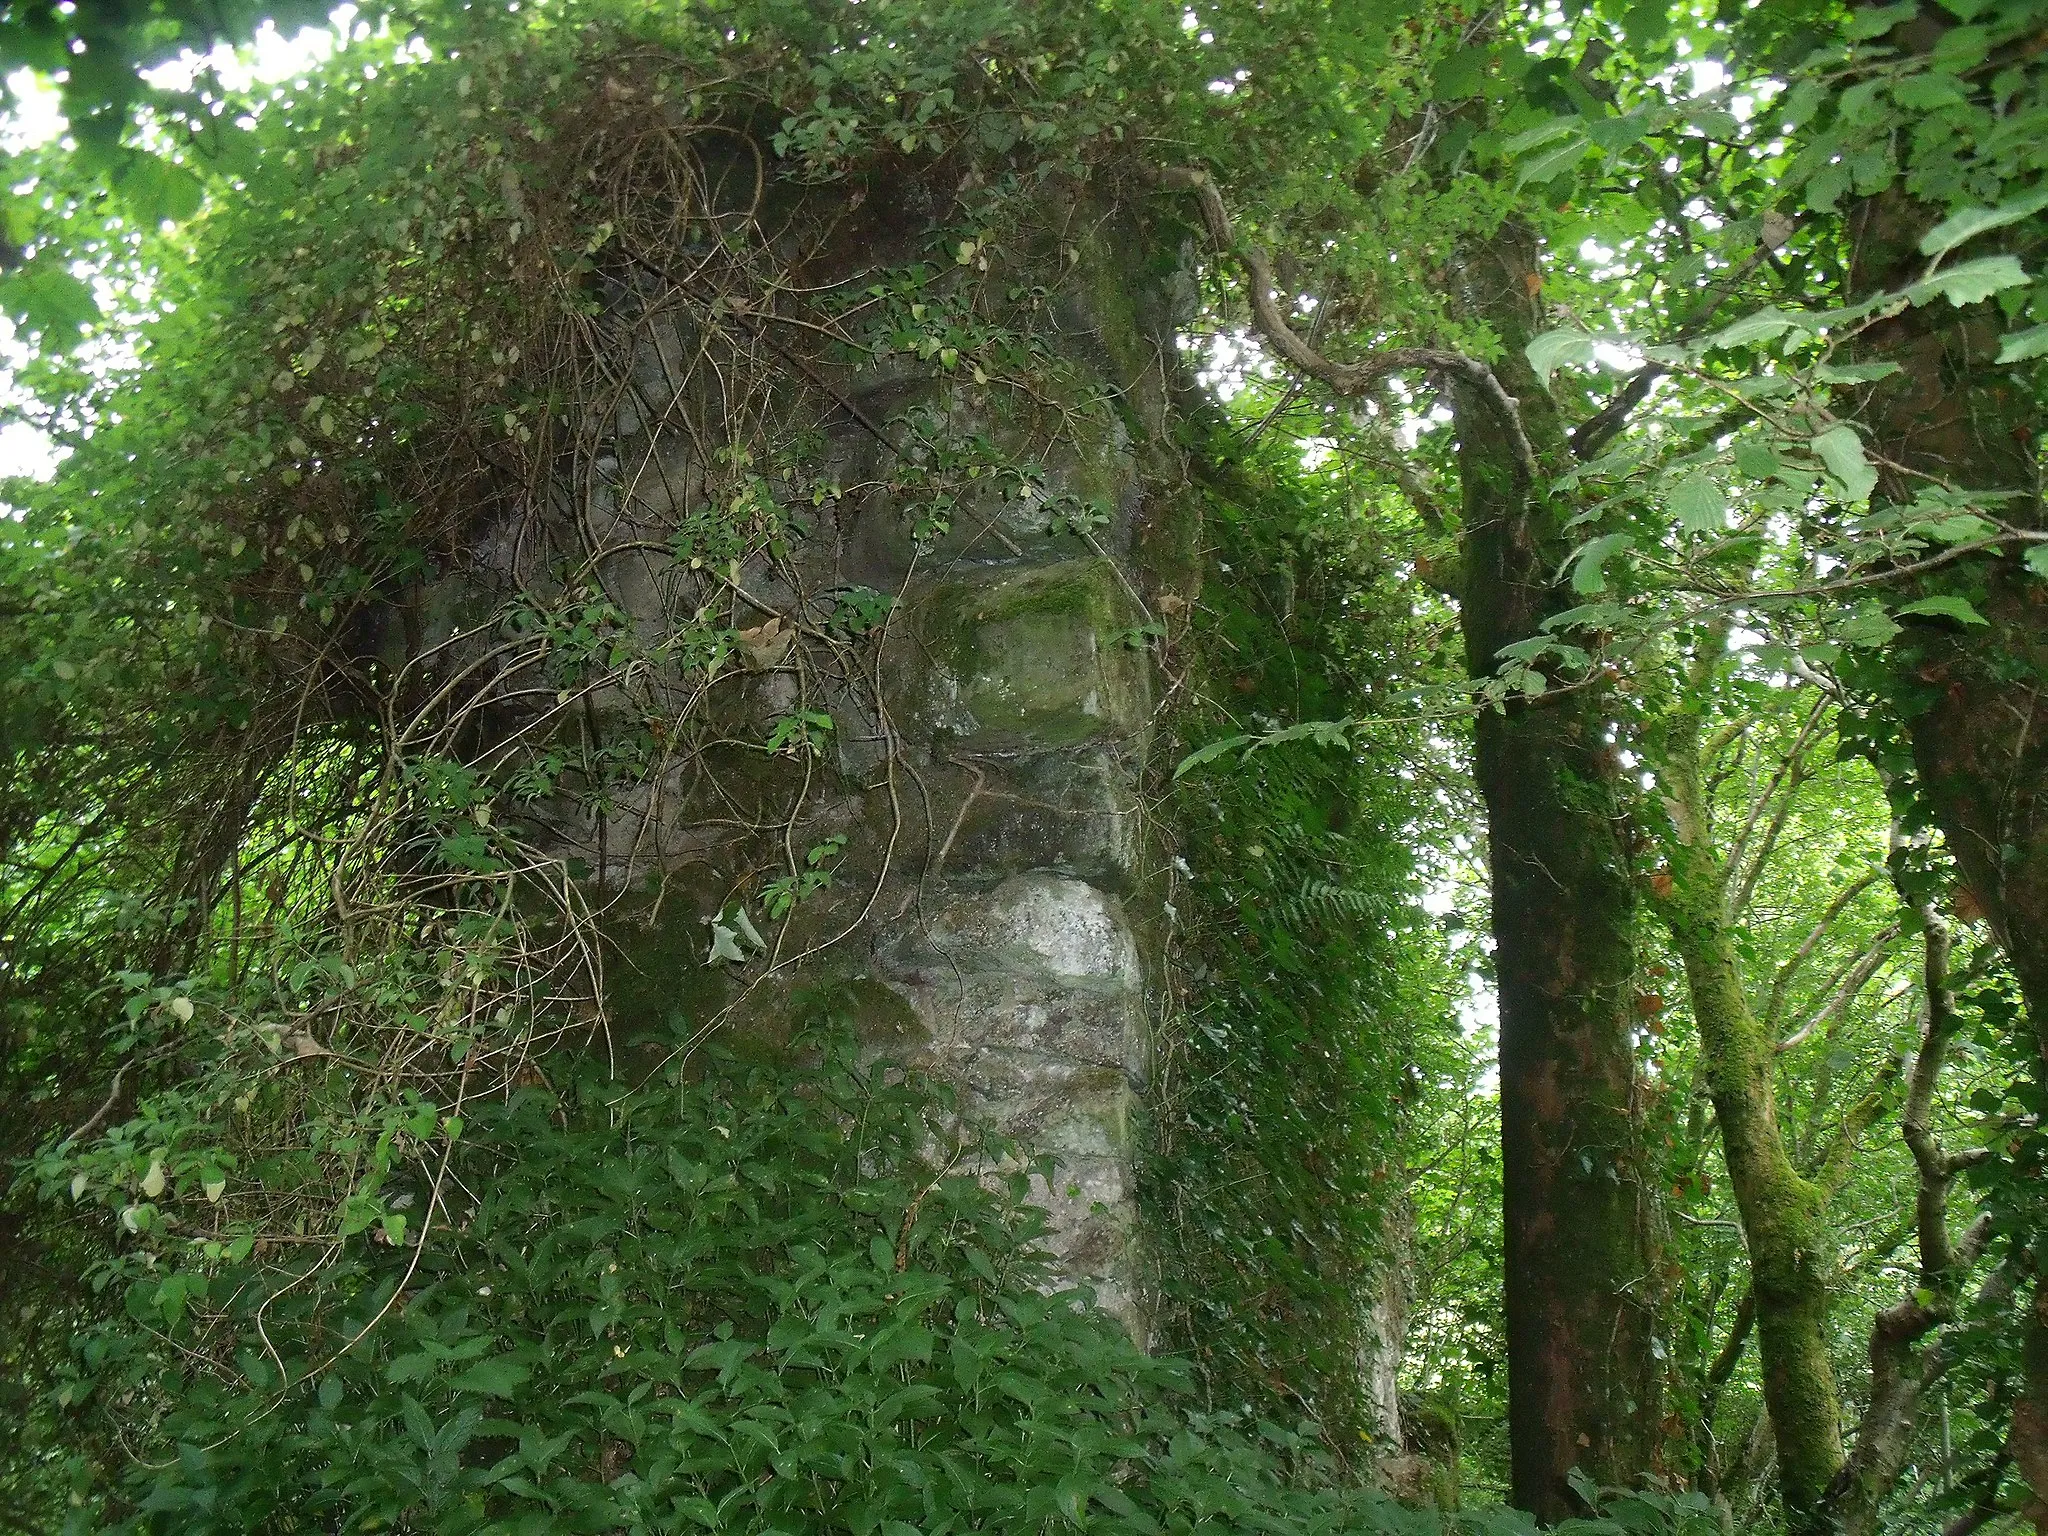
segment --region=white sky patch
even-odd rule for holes
[[[0,475],[47,481],[53,477],[63,455],[42,431],[26,420],[14,419],[0,423]]]
[[[1690,95],[1697,97],[1719,91],[1729,83],[1729,73],[1719,61],[1711,58],[1701,58],[1686,61],[1692,78]]]
[[[1438,403],[1425,415],[1406,413],[1396,430],[1397,437],[1405,449],[1413,451],[1426,424],[1444,425],[1453,421],[1453,415],[1448,407]]]
[[[7,75],[8,102],[4,118],[0,118],[0,148],[9,153],[19,153],[50,143],[63,132],[68,124],[62,115],[59,90],[26,67]]]
[[[1645,360],[1642,354],[1633,347],[1614,342],[1602,340],[1595,342],[1593,350],[1596,360],[1604,366],[1619,372],[1632,372],[1641,367]]]
[[[239,94],[260,85],[277,85],[329,59],[355,28],[357,7],[350,3],[331,12],[329,28],[304,28],[288,39],[268,20],[264,21],[249,45],[241,50],[222,42],[204,56],[188,49],[175,58],[143,74],[145,79],[162,89],[189,92],[203,71],[211,71],[226,91]]]

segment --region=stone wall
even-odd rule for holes
[[[1160,854],[1142,799],[1160,694],[1151,641],[1192,589],[1192,519],[1168,433],[1174,272],[1078,193],[998,244],[993,275],[962,269],[984,314],[1030,338],[1039,360],[1028,377],[982,381],[911,356],[854,366],[825,346],[783,363],[767,399],[720,398],[718,360],[764,344],[758,335],[615,284],[604,321],[616,342],[616,395],[602,403],[608,430],[570,463],[547,499],[484,531],[420,592],[402,629],[442,676],[479,662],[487,646],[461,634],[520,593],[607,602],[626,615],[643,666],[556,701],[544,731],[590,760],[668,720],[651,763],[538,808],[538,837],[584,873],[606,937],[606,993],[614,1039],[628,1044],[667,1023],[774,1040],[808,1009],[849,1014],[873,1045],[955,1083],[964,1113],[1054,1161],[1037,1188],[1066,1268],[1143,1334],[1134,1278],[1133,1109],[1144,1088],[1164,937],[1148,870]],[[722,473],[706,456],[706,422],[739,409],[809,429],[799,479],[769,485],[805,524],[727,568],[681,560],[674,539]],[[832,192],[863,210],[822,253],[792,265],[819,286],[919,258],[946,205],[927,189],[858,195]],[[951,485],[942,528],[916,487],[936,482],[911,462],[935,440],[981,443],[1029,475]],[[737,651],[708,665],[675,649],[710,613],[741,635]],[[856,636],[833,618],[856,588],[894,599],[886,621]],[[508,678],[490,730],[509,740],[541,720]],[[766,891],[823,870],[831,881],[776,919]],[[807,718],[806,737],[766,750],[778,729]],[[563,552],[584,551],[580,588]]]

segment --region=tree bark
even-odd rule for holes
[[[1674,712],[1667,726],[1659,776],[1670,798],[1676,833],[1666,849],[1671,885],[1658,904],[1685,970],[1702,1056],[1701,1069],[1715,1110],[1749,1257],[1765,1401],[1778,1438],[1778,1484],[1793,1533],[1825,1531],[1824,1496],[1844,1463],[1839,1394],[1827,1342],[1828,1285],[1834,1250],[1823,1219],[1824,1192],[1797,1173],[1778,1123],[1774,1077],[1775,1048],[1749,1005],[1728,913],[1728,876],[1709,824],[1698,715]]]
[[[1632,1019],[1635,901],[1619,775],[1602,688],[1579,685],[1481,714],[1476,727],[1476,775],[1487,809],[1499,1015],[1512,1500],[1551,1521],[1578,1508],[1566,1477],[1575,1466],[1602,1483],[1628,1485],[1655,1462],[1660,1376],[1651,1344],[1655,1325],[1654,1202],[1639,1174]],[[1553,578],[1569,549],[1563,510],[1526,476],[1497,409],[1469,384],[1453,385],[1463,493],[1462,619],[1469,666],[1477,677],[1493,673],[1501,647],[1536,634],[1544,618],[1570,605]],[[1512,225],[1465,257],[1464,301],[1491,324],[1503,343],[1502,380],[1519,399],[1524,426],[1540,457],[1559,467],[1570,453],[1553,407],[1522,356],[1537,323],[1537,252],[1532,234]]]
[[[1988,622],[1980,627],[1912,620],[1889,653],[1892,692],[1909,737],[1919,785],[1969,888],[2013,965],[2044,1071],[2048,1071],[2048,602],[2048,589],[2013,553],[1909,587],[1902,598],[1954,590],[1957,579],[1970,581],[1969,600]],[[1919,476],[1975,491],[2017,493],[1994,505],[1999,519],[2029,529],[2043,529],[2039,408],[2021,379],[1994,363],[2005,322],[1993,302],[1959,308],[1938,301],[1909,309],[1870,328],[1858,349],[1869,359],[1899,363],[1901,371],[1875,387],[1861,415],[1882,468],[1875,502],[1910,502]],[[1860,203],[1852,223],[1852,297],[1893,291],[1916,279],[1924,265],[1916,244],[1941,213],[1896,188]],[[2035,1494],[2034,1519],[2048,1521],[2048,1290],[2033,1305],[2025,1350],[2026,1393],[2014,1411],[2013,1459]],[[1948,23],[1925,12],[1894,32],[1890,40],[1911,51],[1930,49]]]

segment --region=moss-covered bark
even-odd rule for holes
[[[1797,1533],[1825,1530],[1824,1496],[1844,1463],[1839,1398],[1826,1332],[1831,1248],[1822,1213],[1824,1191],[1800,1176],[1788,1154],[1778,1121],[1774,1083],[1775,1048],[1747,1000],[1728,907],[1727,871],[1710,828],[1697,715],[1677,713],[1667,722],[1658,773],[1672,809],[1673,833],[1666,843],[1668,895],[1661,884],[1658,906],[1683,964],[1700,1044],[1702,1074],[1716,1111],[1725,1156],[1749,1255],[1764,1395],[1777,1443],[1778,1480],[1791,1528]]]
[[[1638,1179],[1632,1034],[1635,902],[1619,777],[1602,690],[1575,687],[1480,715],[1476,732],[1477,776],[1487,811],[1499,1011],[1512,1486],[1514,1502],[1549,1520],[1574,1510],[1567,1474],[1576,1466],[1604,1482],[1628,1484],[1654,1464],[1659,1413],[1655,1355],[1654,1197]],[[1570,605],[1553,580],[1568,547],[1564,510],[1523,479],[1501,419],[1484,399],[1461,394],[1457,402],[1463,505],[1462,619],[1469,666],[1476,676],[1493,672],[1500,648],[1535,634],[1544,618]],[[1502,377],[1540,454],[1563,462],[1562,425],[1522,355],[1536,322],[1534,237],[1511,225],[1464,262],[1465,300],[1502,338]]]
[[[1888,654],[1890,695],[1907,728],[1918,783],[1978,904],[2012,961],[2044,1068],[2048,1071],[2048,602],[2016,552],[1934,572],[1904,594],[1961,593],[1988,622],[1964,628],[1936,620],[1913,621]],[[1995,364],[2005,320],[1995,302],[1959,308],[1938,302],[1908,309],[1869,328],[1859,345],[1867,359],[1897,363],[1901,371],[1874,388],[1862,415],[1881,474],[1874,502],[1906,503],[1927,479],[1956,488],[2004,494],[1996,509],[2001,520],[2025,529],[2047,528],[2041,493],[2041,403],[2014,373]],[[1924,264],[1917,241],[1942,213],[1896,188],[1861,202],[1852,221],[1851,288],[1856,297],[1899,289],[1918,277]],[[2048,1520],[2048,1290],[2035,1304],[2025,1355],[2026,1394],[2013,1419],[2012,1455],[2035,1494],[2036,1518]],[[1932,6],[1885,39],[1909,54],[1930,52],[1955,22]]]

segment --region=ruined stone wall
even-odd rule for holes
[[[1037,1188],[1068,1271],[1143,1333],[1134,1280],[1133,1108],[1144,1091],[1165,934],[1148,873],[1162,853],[1142,799],[1161,697],[1152,648],[1193,587],[1193,515],[1169,432],[1175,272],[1083,192],[1068,187],[948,276],[988,325],[1022,340],[1031,365],[1000,377],[907,350],[878,361],[823,344],[800,326],[670,299],[655,305],[630,271],[612,281],[600,322],[614,340],[603,437],[566,458],[556,485],[478,536],[415,600],[405,630],[444,674],[481,662],[488,647],[461,634],[526,592],[622,612],[643,667],[540,704],[571,765],[537,814],[542,839],[582,877],[602,928],[610,1030],[626,1047],[666,1025],[772,1041],[818,1010],[850,1016],[873,1046],[956,1084],[963,1113],[1053,1161]],[[829,227],[831,240],[788,250],[793,283],[827,290],[924,260],[950,203],[927,186],[835,187],[830,218],[792,192],[783,223]],[[771,425],[801,451],[759,476],[781,534],[730,563],[686,535],[734,478],[714,426],[742,416]],[[538,726],[529,682],[506,689],[490,728],[509,740]],[[732,394],[742,356],[771,363],[772,389]],[[709,616],[737,639],[723,654],[689,649]],[[633,769],[604,779],[590,766],[637,744]],[[778,916],[775,887],[817,886]]]

